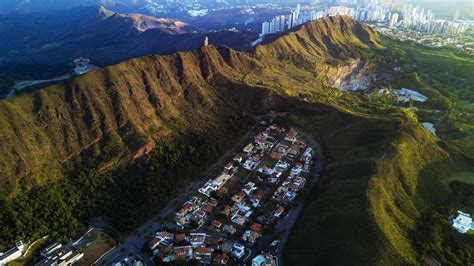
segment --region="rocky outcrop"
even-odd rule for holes
[[[330,69],[327,74],[328,81],[331,86],[345,91],[364,91],[369,89],[373,87],[378,79],[377,72],[367,66],[366,61],[359,59],[350,61],[347,65]]]

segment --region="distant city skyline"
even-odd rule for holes
[[[315,0],[309,5],[305,6],[306,10],[301,12],[301,4],[297,4],[290,14],[276,17],[268,21],[263,21],[260,37],[289,29],[307,22],[327,16],[343,15],[348,16],[363,22],[386,23],[389,28],[395,28],[399,27],[405,29],[434,34],[458,34],[466,32],[472,25],[472,23],[460,20],[460,11],[456,10],[453,15],[453,19],[439,19],[434,12],[419,5],[409,4],[398,5],[388,4],[389,1],[380,0],[346,1],[346,4],[342,4],[338,0],[336,4],[320,5],[319,1]],[[364,2],[361,4],[357,3]]]

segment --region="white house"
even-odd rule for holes
[[[248,145],[244,147],[243,152],[244,152],[248,155],[252,154],[252,152],[255,146],[251,143],[248,144]]]
[[[470,230],[474,230],[474,224],[469,214],[464,213],[460,211],[458,211],[458,215],[459,214],[452,222],[453,222],[452,227],[457,231],[461,233],[465,233],[469,231]]]
[[[22,256],[23,252],[25,247],[22,241],[16,241],[15,246],[9,250],[4,253],[1,253],[0,251],[0,264],[1,266],[6,265],[10,262]]]
[[[217,177],[213,180],[212,179],[206,182],[204,186],[197,191],[209,197],[212,191],[216,191],[223,187],[225,184],[232,176],[224,172]]]
[[[290,165],[285,162],[280,160],[280,162],[279,160],[275,166],[275,171],[280,172],[285,172],[288,168],[289,166]]]
[[[275,257],[263,252],[262,253],[254,258],[253,258],[252,262],[252,266],[274,266],[278,265]]]

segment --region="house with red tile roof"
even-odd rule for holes
[[[210,264],[212,261],[212,257],[214,250],[214,249],[206,247],[198,247],[194,249],[194,259],[196,259],[199,263],[206,264]]]
[[[232,201],[236,202],[234,203],[239,203],[243,201],[246,197],[246,194],[242,191],[240,191],[240,192],[236,194],[232,197]]]
[[[274,212],[274,216],[279,218],[284,212],[285,210],[286,209],[282,206],[277,206],[277,207]]]
[[[213,259],[213,261],[215,264],[226,265],[228,263],[229,259],[229,255],[226,253],[218,253],[217,255],[216,253]]]
[[[184,261],[188,261],[192,259],[193,257],[193,250],[192,246],[183,246],[181,247],[174,247],[173,251],[176,257],[176,260]]]

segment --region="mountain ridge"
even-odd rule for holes
[[[259,61],[259,47],[255,56],[250,53],[238,52],[229,48],[209,46],[190,52],[181,52],[167,56],[150,56],[134,59],[69,80],[35,92],[0,101],[1,109],[0,121],[7,143],[19,145],[18,146],[2,145],[3,153],[8,158],[2,165],[2,173],[7,176],[18,175],[22,171],[12,171],[12,167],[5,166],[10,162],[20,165],[28,161],[36,162],[39,158],[29,158],[34,152],[28,149],[44,141],[55,147],[49,151],[50,155],[59,156],[56,160],[76,151],[73,147],[86,145],[106,129],[116,128],[127,121],[127,117],[136,111],[148,114],[144,117],[156,116],[157,111],[164,108],[177,97],[182,97],[187,93],[200,93],[203,99],[208,99],[205,91],[198,88],[212,86],[217,79],[238,84],[243,82],[253,86],[269,86],[261,81],[263,77],[273,82],[276,69],[269,69],[267,64]],[[54,131],[50,131],[55,123],[59,123],[75,133],[77,128],[83,128],[78,132],[96,132],[82,135],[70,135],[65,139],[60,135],[50,140],[40,131],[44,130],[55,136],[54,132],[61,132],[61,127],[56,127]],[[11,130],[4,130],[24,127],[30,123],[38,128],[35,140],[27,139],[28,134],[18,134]],[[135,117],[133,121],[140,131],[146,131],[150,127],[149,123],[157,125],[153,117],[146,123],[142,117]],[[316,77],[309,77],[298,82],[299,76],[288,79],[296,84],[307,83],[308,79],[321,83]],[[126,96],[128,105],[116,106],[119,102],[112,104],[109,99],[121,99]],[[277,81],[288,87],[288,80],[283,76]],[[159,95],[149,88],[160,88],[163,93]],[[334,19],[330,23],[340,23],[348,18]],[[72,125],[65,121],[69,118],[77,119]],[[315,90],[326,93],[322,90],[311,86],[305,90]],[[86,118],[92,119],[92,126],[85,123]],[[94,101],[89,103],[81,99],[82,96]],[[131,112],[123,112],[123,108],[133,108]],[[312,24],[325,23],[325,18]],[[144,88],[137,96],[138,88]],[[137,106],[138,99],[143,102]],[[46,158],[45,163],[52,162]],[[128,75],[132,75],[128,79],[124,79]],[[163,95],[167,100],[159,98]],[[99,118],[94,114],[98,111]],[[26,149],[20,152],[22,146]],[[36,147],[36,153],[41,149]],[[82,111],[81,107],[88,111]],[[20,112],[19,106],[23,107]],[[32,126],[30,130],[35,131]]]
[[[177,34],[192,33],[200,30],[199,29],[179,20],[164,18],[160,18],[152,16],[135,13],[125,15],[117,12],[114,12],[101,5],[97,8],[99,8],[99,12],[103,17],[104,20],[113,17],[120,20],[124,20],[124,22],[129,22],[133,28],[140,32],[144,32],[148,30],[155,29],[160,30],[166,33],[173,34]]]
[[[259,45],[256,50],[257,54],[263,56],[267,54],[277,53],[282,50],[293,50],[300,53],[305,53],[312,56],[323,57],[328,54],[332,56],[339,56],[331,49],[338,45],[351,43],[366,48],[382,48],[382,45],[377,41],[378,35],[371,27],[344,16],[331,16],[323,19],[318,23],[306,23],[301,25],[290,31],[284,33],[274,39],[267,40],[263,45]]]

